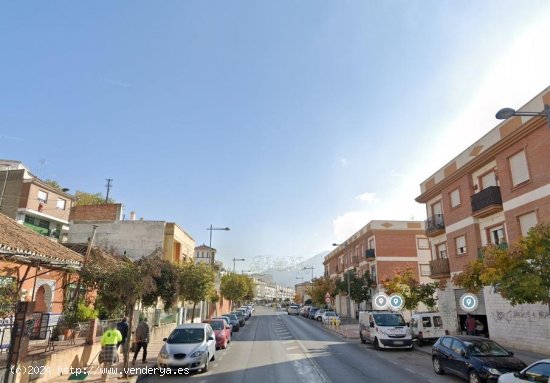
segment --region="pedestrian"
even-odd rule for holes
[[[123,353],[126,347],[126,342],[128,334],[128,322],[127,324],[128,319],[127,317],[123,317],[119,323],[117,323],[117,329],[121,334],[122,336],[122,340],[117,344],[117,348],[118,350],[122,344],[123,347]]]
[[[476,335],[476,328],[477,324],[475,319],[474,318],[471,314],[468,314],[467,317],[465,325],[466,325],[467,335]]]
[[[108,375],[107,370],[114,364],[118,363],[118,359],[117,344],[122,340],[122,336],[119,330],[116,329],[114,324],[110,324],[108,328],[104,333],[101,338],[101,350],[99,363],[103,363],[103,369],[102,378],[105,381]]]
[[[147,352],[147,346],[149,342],[149,334],[150,330],[147,322],[147,318],[144,318],[138,325],[135,332],[136,338],[136,351],[135,351],[132,363],[133,367],[135,365],[137,357],[142,347],[143,348],[142,363],[146,364]]]

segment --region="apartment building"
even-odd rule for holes
[[[216,262],[215,261],[216,249],[209,247],[204,244],[194,248],[194,258],[196,263],[206,263],[212,265]]]
[[[342,243],[326,256],[324,262],[325,276],[343,280],[346,271],[354,269],[360,278],[368,271],[373,284],[373,292],[381,288],[384,280],[393,278],[396,271],[411,268],[420,283],[429,283],[434,281],[430,278],[429,262],[431,257],[428,239],[425,234],[424,222],[418,221],[393,221],[373,220]],[[335,309],[342,314],[348,313],[346,296],[336,295],[335,300]],[[357,304],[352,301],[350,310],[352,317],[356,315]],[[360,309],[371,309],[370,302],[360,302]]]
[[[417,202],[425,204],[427,213],[426,230],[432,252],[430,264],[430,274],[432,278],[447,281],[447,289],[439,293],[439,308],[445,315],[446,327],[460,333],[463,329],[466,313],[460,307],[458,300],[465,291],[452,285],[451,278],[462,271],[467,263],[477,258],[484,245],[493,244],[504,247],[526,235],[530,227],[540,222],[547,222],[550,218],[550,131],[547,119],[540,117],[522,117],[516,116],[499,124],[427,179],[420,185],[421,195],[416,198]],[[479,305],[473,315],[485,324],[491,337],[512,347],[529,347],[550,352],[550,317],[548,307],[540,305],[524,305],[512,306],[492,288],[487,287],[478,294]],[[550,87],[523,106],[519,111],[541,111],[550,101]]]
[[[193,261],[195,245],[194,239],[184,230],[174,223],[162,221],[136,220],[136,215],[132,212],[129,220],[120,220],[120,204],[104,204],[91,206],[79,206],[72,210],[68,243],[73,244],[86,244],[93,234],[93,245],[104,248],[117,250],[120,254],[124,254],[133,259],[138,259],[149,255],[156,251],[161,251],[163,258],[177,264]]]
[[[37,233],[58,242],[66,242],[69,228],[69,213],[75,197],[67,193],[68,189],[59,190],[33,175],[25,165],[18,161],[0,159],[0,212]]]

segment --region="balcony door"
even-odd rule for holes
[[[483,190],[489,187],[494,186],[498,186],[497,181],[496,174],[494,170],[490,171],[490,172],[485,174],[480,177],[480,189]]]

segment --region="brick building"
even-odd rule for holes
[[[525,235],[533,225],[550,220],[550,130],[544,117],[518,117],[508,119],[495,127],[422,183],[421,194],[415,201],[425,204],[427,213],[426,230],[432,252],[430,271],[432,278],[448,281],[447,289],[440,292],[439,301],[440,310],[444,313],[445,326],[458,332],[462,331],[466,314],[457,302],[465,290],[460,289],[450,283],[452,277],[461,272],[467,263],[477,258],[481,248],[489,244],[505,247]],[[513,347],[531,347],[535,350],[550,352],[550,318],[548,307],[540,305],[521,305],[513,307],[491,288],[486,288],[478,294],[479,305],[473,314],[486,325],[491,338]],[[550,104],[550,87],[523,106],[519,111],[541,111],[545,104]]]
[[[37,233],[58,242],[66,242],[69,228],[69,214],[75,197],[67,193],[68,189],[59,190],[35,176],[20,161],[0,160],[0,212]]]
[[[428,283],[433,281],[429,278],[430,247],[424,229],[424,223],[419,221],[389,221],[375,220],[370,222],[337,247],[324,258],[325,275],[334,278],[343,279],[347,270],[355,269],[357,275],[361,276],[368,271],[375,287],[373,293],[380,288],[383,281],[394,276],[396,270],[412,269],[417,279],[422,283]],[[343,314],[347,314],[347,297],[338,295],[335,298],[335,306],[337,311]],[[360,309],[371,309],[370,302],[360,302]],[[355,316],[357,304],[352,301],[350,310],[352,317]]]

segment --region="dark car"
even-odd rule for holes
[[[232,314],[236,315],[239,321],[239,323],[241,327],[245,326],[246,318],[244,313],[242,312],[244,311],[233,311],[229,313]]]
[[[232,331],[234,332],[238,332],[240,328],[240,323],[238,317],[234,314],[225,314],[222,316],[228,317],[232,326]]]
[[[316,307],[313,307],[309,309],[308,314],[308,318],[311,319],[315,319],[315,313],[320,309]]]
[[[506,373],[519,371],[526,367],[526,364],[517,358],[513,357],[513,353],[508,351],[495,342],[483,337],[469,336],[443,336],[438,339],[432,348],[432,360],[434,371],[438,374],[448,373],[456,375],[467,380],[471,383],[488,382],[497,382],[499,376]]]

